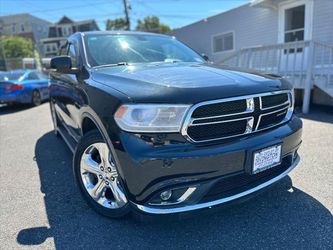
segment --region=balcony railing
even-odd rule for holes
[[[303,112],[307,113],[309,109],[310,97],[311,89],[314,84],[333,97],[333,46],[313,41],[298,41],[296,42],[261,46],[241,49],[219,62],[219,64],[271,73],[284,76],[291,82],[296,89],[304,89]]]

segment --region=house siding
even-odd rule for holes
[[[314,0],[313,13],[314,18],[313,19],[313,32],[312,36],[314,41],[319,41],[328,44],[333,44],[333,1],[331,0]]]
[[[218,62],[232,54],[232,52],[243,48],[263,45],[278,44],[279,22],[279,3],[288,2],[284,0],[279,0],[274,2],[275,8],[252,7],[248,4],[233,9],[178,29],[173,30],[171,34],[175,36],[180,40],[187,44],[198,52],[207,54],[211,60]],[[333,0],[313,0],[312,40],[321,42],[333,45]],[[234,32],[234,50],[232,51],[213,53],[212,48],[212,36],[228,32]]]
[[[234,50],[238,50],[245,47],[250,47],[254,46],[272,44],[277,43],[278,35],[278,12],[279,11],[267,8],[256,8],[252,7],[248,4],[247,4],[231,10],[184,27],[179,29],[174,30],[170,33],[196,50],[200,53],[205,53],[212,61],[218,61],[232,53],[233,51],[213,53],[212,50],[212,35],[234,31]]]

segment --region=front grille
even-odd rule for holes
[[[192,142],[202,142],[222,139],[249,134],[260,130],[269,128],[280,124],[289,119],[292,113],[291,106],[291,92],[283,91],[285,92],[263,94],[241,97],[230,99],[211,101],[200,103],[192,107],[186,119],[182,129],[182,134]]]
[[[188,132],[194,140],[208,140],[216,138],[233,136],[235,134],[241,134],[245,133],[246,126],[247,120],[236,120],[238,121],[223,122],[225,123],[209,124],[204,126],[198,125],[200,126],[192,126],[188,128]]]
[[[201,201],[202,202],[206,202],[227,197],[237,194],[261,184],[281,174],[287,170],[291,166],[292,162],[292,156],[290,155],[283,158],[281,164],[279,165],[256,174],[249,174],[244,172],[225,177],[215,183]]]
[[[277,124],[281,123],[286,116],[288,109],[285,108],[281,110],[282,111],[271,113],[272,114],[263,115],[260,120],[260,122],[258,128],[259,129],[263,129],[274,125]]]
[[[288,96],[289,95],[283,94],[278,94],[276,95],[270,96],[265,96],[261,97],[262,107],[264,109],[276,106],[282,105],[288,102],[289,101]]]
[[[199,107],[193,112],[192,117],[196,118],[205,117],[218,116],[231,114],[240,113],[245,111],[247,107],[246,104],[246,100],[238,100],[236,101],[232,101],[219,103],[215,103],[202,106]]]

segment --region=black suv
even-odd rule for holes
[[[299,162],[297,151],[301,143],[302,121],[293,114],[294,99],[292,87],[283,77],[236,70],[212,64],[197,53],[172,37],[148,33],[126,32],[87,32],[73,34],[61,51],[61,55],[51,60],[50,89],[50,106],[56,134],[61,135],[74,154],[73,165],[76,181],[86,201],[101,214],[111,217],[119,217],[126,214],[133,208],[150,214],[164,214],[182,212],[203,208],[232,201],[261,189],[277,181],[288,174]]]

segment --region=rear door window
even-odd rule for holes
[[[30,80],[39,80],[40,79],[38,74],[36,72],[33,72],[29,73],[29,74],[27,79]]]

